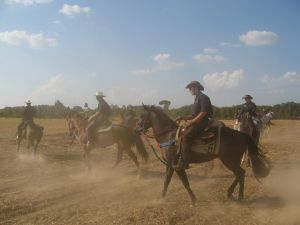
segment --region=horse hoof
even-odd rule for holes
[[[243,202],[244,198],[243,196],[239,196],[238,198],[238,202]]]
[[[193,208],[197,206],[196,200],[194,203],[193,201],[190,205],[190,208]]]
[[[228,194],[227,197],[229,200],[234,200],[234,198],[232,194]]]

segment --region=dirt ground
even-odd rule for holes
[[[245,193],[245,201],[240,203],[226,199],[226,192],[233,179],[231,172],[224,168],[218,160],[200,165],[194,165],[188,172],[191,186],[198,200],[196,207],[191,207],[188,195],[177,176],[173,176],[166,199],[160,198],[164,175],[164,166],[152,157],[148,165],[142,164],[142,175],[138,178],[136,167],[127,155],[116,169],[111,169],[116,158],[116,146],[92,151],[92,161],[93,168],[91,172],[87,171],[82,159],[82,148],[77,143],[70,147],[65,120],[36,120],[45,127],[44,136],[38,150],[39,155],[34,158],[31,151],[27,150],[24,142],[18,155],[16,151],[15,130],[19,120],[1,118],[0,123],[0,224],[10,225],[15,224],[106,224],[199,224],[208,225],[212,224],[239,225],[273,224],[278,225],[300,225],[300,121],[275,121],[269,132],[262,138],[262,147],[267,153],[273,164],[273,168],[269,176],[260,183],[254,178],[250,168],[246,168]],[[233,121],[226,121],[228,125]]]

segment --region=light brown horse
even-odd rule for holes
[[[18,135],[17,140],[18,145],[17,150],[19,152],[21,142],[23,139],[27,139],[27,148],[33,147],[34,153],[34,155],[36,155],[38,146],[40,142],[43,135],[43,130],[44,128],[30,121],[26,122],[24,127],[25,127],[22,131],[21,135]]]
[[[125,126],[121,125],[113,124],[111,128],[107,131],[97,132],[95,136],[94,141],[91,148],[86,147],[87,140],[87,136],[86,129],[88,125],[87,119],[78,113],[73,111],[68,117],[68,124],[70,133],[74,133],[80,144],[84,145],[84,155],[86,164],[89,169],[91,168],[90,163],[90,154],[91,150],[95,147],[101,147],[101,148],[110,146],[117,143],[118,148],[118,152],[117,159],[115,163],[114,167],[116,167],[122,159],[123,152],[125,151],[128,155],[134,162],[137,168],[139,169],[139,163],[136,156],[133,152],[131,148],[134,144],[137,150],[146,163],[148,158],[148,154],[142,141],[139,135],[129,128]]]
[[[255,126],[249,113],[248,112],[242,113],[244,112],[237,114],[237,119],[239,123],[240,127],[240,131],[247,134],[252,137],[256,145],[260,142],[259,141],[260,134],[256,131]]]
[[[238,131],[249,135],[253,140],[256,145],[258,145],[259,141],[260,135],[255,128],[255,126],[249,113],[247,112],[239,112],[241,113],[237,113],[236,117],[239,127]],[[248,155],[247,161],[247,165],[250,166],[250,159],[248,153],[248,151],[246,151],[242,158],[241,163],[242,165],[245,160]]]

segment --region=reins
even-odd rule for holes
[[[147,143],[150,147],[152,151],[151,151],[154,156],[161,162],[165,165],[168,166],[169,166],[168,162],[167,162],[158,155],[155,149],[148,139],[149,138],[155,139],[154,136],[150,136],[146,134],[143,134],[143,136],[144,136]]]

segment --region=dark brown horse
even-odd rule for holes
[[[36,156],[38,146],[40,142],[43,135],[43,127],[40,126],[30,121],[26,122],[25,121],[24,127],[25,127],[22,131],[21,135],[18,135],[17,140],[18,145],[17,150],[19,152],[21,142],[23,139],[27,139],[27,148],[33,147],[34,153]]]
[[[244,187],[245,171],[241,168],[240,164],[243,153],[248,149],[253,167],[254,176],[258,178],[268,176],[270,169],[270,164],[259,150],[253,141],[252,138],[245,134],[229,128],[223,125],[220,130],[220,149],[218,154],[203,154],[191,151],[190,163],[201,163],[209,161],[216,158],[219,158],[227,168],[233,172],[235,176],[234,180],[227,192],[227,197],[232,198],[233,192],[238,182],[240,186],[238,199],[241,200],[244,198]],[[141,116],[137,126],[137,129],[142,132],[145,132],[152,127],[154,136],[157,142],[161,144],[174,140],[177,129],[176,123],[172,120],[159,108],[152,106],[144,106],[146,112]],[[166,172],[162,196],[166,195],[168,186],[171,180],[174,170],[172,166],[178,160],[177,148],[175,145],[162,149],[162,157],[166,164]],[[196,200],[195,196],[190,187],[188,179],[185,170],[176,171],[176,172],[190,196],[192,203],[195,204]]]
[[[96,133],[93,145],[92,143],[92,148],[86,148],[87,137],[86,136],[86,129],[88,125],[87,119],[77,112],[74,112],[69,115],[68,120],[69,127],[70,133],[74,132],[74,134],[78,140],[84,147],[84,151],[85,161],[89,169],[91,168],[90,163],[90,154],[91,150],[95,147],[101,147],[101,148],[113,145],[113,144],[117,144],[118,148],[118,153],[115,165],[116,167],[122,159],[123,152],[125,151],[134,162],[139,170],[139,163],[136,156],[133,152],[131,148],[134,144],[137,150],[146,163],[148,158],[148,154],[142,141],[140,136],[131,129],[122,125],[113,124],[111,129],[102,132]]]

